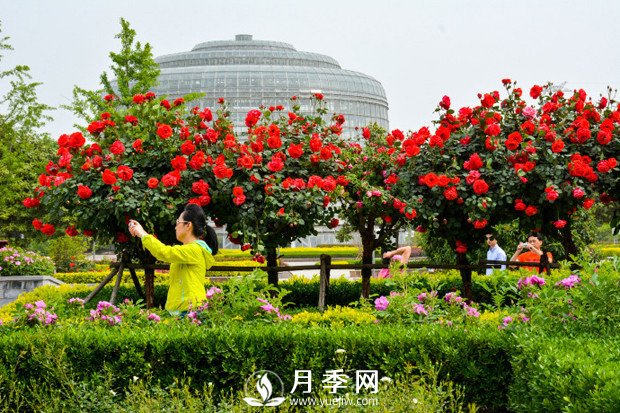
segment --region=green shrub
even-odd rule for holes
[[[49,253],[55,264],[58,271],[83,271],[93,269],[95,264],[90,261],[86,260],[85,252],[89,246],[89,238],[78,236],[71,237],[67,236],[60,236],[49,241]]]
[[[67,379],[79,386],[104,372],[109,379],[109,388],[120,394],[137,378],[154,377],[162,387],[172,386],[179,378],[191,379],[191,390],[197,392],[212,382],[215,395],[241,391],[247,378],[257,370],[266,369],[276,372],[283,380],[285,389],[292,389],[295,369],[312,370],[315,378],[314,386],[319,387],[322,374],[328,370],[343,368],[351,378],[354,370],[374,370],[397,381],[424,373],[431,366],[441,366],[438,373],[439,380],[449,380],[462,387],[466,402],[474,402],[493,410],[505,408],[507,401],[507,387],[511,373],[509,356],[505,349],[508,336],[494,329],[480,330],[447,329],[436,326],[420,326],[414,329],[371,325],[333,329],[305,328],[289,324],[253,324],[251,329],[240,323],[210,328],[183,323],[162,323],[138,329],[120,326],[112,328],[100,327],[88,324],[39,328],[7,332],[0,326],[0,394],[4,394],[17,383],[34,387],[65,389]],[[346,357],[337,357],[337,349],[346,350]]]
[[[604,338],[552,336],[532,334],[521,341],[513,359],[514,381],[510,389],[509,404],[512,411],[519,412],[607,412],[618,411],[620,403],[620,341],[618,336]]]
[[[4,247],[0,249],[0,276],[42,275],[53,275],[55,269],[54,264],[49,257],[44,257],[32,251],[26,251],[17,247]]]

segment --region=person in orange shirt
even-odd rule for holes
[[[540,233],[534,232],[528,235],[528,242],[519,244],[516,251],[510,261],[525,262],[530,262],[543,265],[539,267],[530,267],[528,266],[520,267],[529,270],[538,270],[539,274],[546,269],[546,264],[553,262],[553,257],[551,252],[545,251],[543,247],[544,238]],[[521,252],[524,250],[528,250],[525,252]]]

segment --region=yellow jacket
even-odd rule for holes
[[[195,307],[204,301],[206,297],[206,292],[204,287],[206,270],[212,266],[215,261],[208,246],[203,241],[199,241],[183,245],[167,246],[151,235],[145,235],[142,239],[142,246],[150,251],[153,256],[160,261],[170,263],[169,287],[165,309],[171,312],[187,311],[191,303]]]

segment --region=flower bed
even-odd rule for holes
[[[35,275],[54,275],[54,264],[50,258],[41,256],[35,252],[29,251],[24,251],[23,249],[15,247],[2,247],[0,250],[0,276]]]

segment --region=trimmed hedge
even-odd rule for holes
[[[620,410],[620,337],[595,338],[587,336],[568,337],[564,336],[541,336],[534,335],[522,343],[512,362],[515,380],[510,390],[510,409],[519,412],[615,412]]]
[[[353,370],[378,370],[381,376],[396,378],[418,374],[429,365],[440,365],[440,377],[464,385],[466,400],[483,406],[492,411],[503,410],[507,404],[508,387],[512,375],[509,355],[505,349],[511,347],[511,336],[492,329],[448,329],[440,326],[392,327],[376,325],[339,329],[302,328],[288,324],[235,324],[209,329],[181,323],[157,325],[140,329],[121,327],[115,328],[95,327],[88,324],[63,328],[29,329],[3,334],[0,326],[0,395],[16,382],[36,386],[64,386],[67,380],[79,383],[105,371],[113,377],[113,391],[122,392],[135,377],[151,376],[158,379],[162,386],[172,385],[177,377],[191,378],[191,385],[198,391],[207,383],[213,383],[216,392],[240,391],[248,377],[257,370],[266,369],[276,372],[282,379],[286,389],[292,389],[295,369],[311,370],[315,381],[320,379],[325,371],[344,367],[349,375],[354,376]],[[337,348],[346,350],[347,366],[338,365],[334,355]]]

